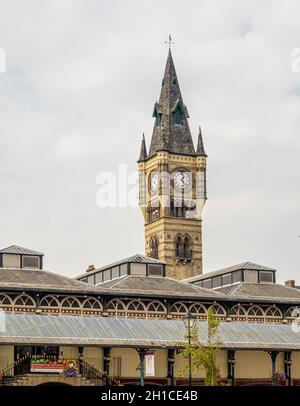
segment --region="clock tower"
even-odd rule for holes
[[[188,111],[183,101],[170,48],[161,87],[160,100],[155,103],[153,112],[154,126],[149,152],[148,154],[144,135],[138,162],[140,179],[140,205],[145,221],[145,247],[146,255],[156,258],[167,263],[167,272],[169,276],[179,279],[191,277],[202,273],[202,222],[201,215],[206,199],[206,156],[200,127],[197,146],[195,150],[188,123]]]

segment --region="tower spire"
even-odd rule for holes
[[[145,161],[147,158],[147,152],[145,138],[144,134],[143,132],[141,147],[140,154],[138,162]]]
[[[207,155],[205,151],[203,140],[201,126],[199,126],[198,140],[196,154],[199,156],[203,156],[207,157]]]
[[[172,55],[171,49],[169,48],[159,101],[155,103],[153,114],[155,121],[149,153],[148,157],[154,156],[157,151],[166,151],[177,154],[195,155],[195,151],[187,119],[189,118],[188,111],[183,101],[178,80]]]

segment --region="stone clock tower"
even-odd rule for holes
[[[169,276],[179,279],[191,277],[202,273],[202,224],[201,215],[206,199],[206,155],[203,144],[201,129],[199,129],[197,150],[195,150],[188,123],[188,111],[183,101],[176,73],[171,51],[169,50],[159,101],[155,103],[153,114],[155,121],[149,153],[147,153],[145,138],[143,137],[140,156],[138,161],[140,178],[140,204],[145,220],[145,245],[146,255],[156,258],[167,263],[167,271]]]

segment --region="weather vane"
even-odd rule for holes
[[[165,41],[165,44],[168,44],[170,50],[171,46],[171,45],[175,44],[174,43],[174,42],[172,38],[171,34],[170,33],[167,41]]]

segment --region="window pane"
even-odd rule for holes
[[[242,271],[236,271],[232,273],[232,283],[241,282],[242,280]]]
[[[261,271],[259,274],[260,283],[261,282],[267,282],[272,283],[273,281],[273,272]]]
[[[254,283],[258,282],[258,272],[256,271],[245,270],[244,273],[244,281],[247,282],[254,282]]]
[[[23,262],[22,266],[25,268],[39,268],[39,257],[37,256],[23,256],[22,261]]]
[[[213,288],[212,287],[211,283],[211,279],[206,279],[208,280],[204,280],[203,283],[203,287],[209,289]]]
[[[79,280],[82,282],[87,283],[88,283],[88,279],[89,278],[85,277]]]
[[[102,283],[103,279],[102,281],[102,272],[98,272],[100,273],[95,274],[96,284]]]
[[[145,275],[146,277],[146,264],[135,263],[131,263],[130,265],[131,271],[131,275]]]
[[[128,271],[128,266],[127,264],[123,264],[121,265],[120,266],[120,276],[127,275]]]
[[[222,276],[222,286],[231,284],[232,283],[231,278],[231,273],[227,274],[226,274]]]
[[[95,284],[95,275],[91,275],[86,279],[88,279],[88,283],[91,284]]]
[[[109,269],[104,271],[103,272],[103,282],[107,281],[111,279],[111,270]]]
[[[214,277],[212,280],[213,282],[213,288],[220,287],[221,285],[222,280],[221,276],[216,276],[218,277]]]
[[[151,276],[163,276],[163,267],[162,265],[150,264],[148,266],[148,275]]]
[[[3,254],[3,267],[14,268],[20,268],[20,255],[7,254]]]
[[[120,273],[119,271],[119,267],[116,267],[112,268],[112,279],[117,278],[118,278]]]

